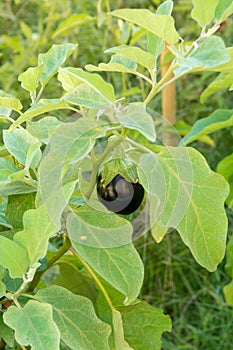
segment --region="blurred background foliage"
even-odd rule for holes
[[[78,52],[69,59],[68,65],[84,68],[86,64],[98,65],[99,62],[108,62],[109,55],[102,53],[108,48],[123,44],[135,44],[145,47],[145,37],[143,32],[131,25],[105,15],[112,10],[122,8],[146,8],[155,11],[161,0],[98,0],[72,0],[1,0],[0,5],[0,89],[16,95],[27,107],[28,95],[20,86],[17,76],[29,67],[37,64],[38,54],[46,51],[54,44],[66,42],[78,43]],[[163,350],[195,349],[202,350],[231,349],[233,341],[233,309],[225,304],[222,292],[223,287],[229,280],[224,269],[224,260],[216,272],[210,273],[199,267],[176,233],[170,233],[159,245],[146,236],[135,243],[145,263],[145,282],[140,296],[156,306],[162,307],[173,319],[173,333],[164,335]],[[197,120],[210,114],[217,108],[233,108],[232,92],[221,91],[208,98],[204,105],[198,101],[202,92],[218,74],[209,73],[187,75],[177,82],[177,120],[192,125]],[[210,166],[214,170],[221,159],[233,152],[233,128],[227,128],[211,135],[214,145],[209,145],[198,142],[191,144],[205,155]],[[140,79],[127,75],[103,73],[103,77],[114,85],[118,97],[124,96],[130,101],[141,100],[148,88]],[[183,38],[187,41],[196,39],[201,29],[190,17],[192,6],[191,0],[176,0],[173,15],[176,21],[176,27]],[[233,45],[233,21],[231,17],[221,28],[219,33],[228,47]],[[60,97],[58,81],[54,80],[48,87],[45,98]],[[157,112],[161,113],[161,97],[159,94],[149,106]],[[233,213],[228,210],[229,224],[229,234],[233,228]]]

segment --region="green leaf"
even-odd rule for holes
[[[27,253],[25,249],[15,242],[3,236],[0,236],[1,255],[0,256],[0,265],[1,265],[9,270],[10,276],[13,278],[19,278],[23,276],[27,270],[29,266],[29,262],[27,257]]]
[[[40,80],[43,86],[45,86],[52,76],[56,74],[59,68],[74,51],[77,47],[78,46],[70,43],[66,43],[58,45],[53,45],[48,52],[47,52],[43,54],[39,54],[38,59],[38,65],[44,64],[44,68],[42,76]]]
[[[92,17],[86,14],[72,14],[72,15],[65,19],[58,27],[55,32],[54,32],[52,37],[55,38],[58,36],[73,34],[73,30],[83,26],[84,25],[91,22],[95,21],[95,18]]]
[[[24,230],[16,233],[13,240],[19,244],[27,250],[29,259],[31,264],[32,265],[42,258],[46,255],[48,245],[48,241],[52,234],[54,234],[58,229],[51,219],[48,215],[45,207],[43,205],[38,208],[29,210],[25,212],[23,218]]]
[[[227,204],[229,208],[233,209],[233,154],[231,154],[223,159],[219,162],[217,168],[217,172],[224,176],[225,178],[228,182],[230,186],[230,192],[228,197],[226,201],[226,205]]]
[[[109,104],[115,101],[115,97],[113,88],[111,84],[105,82],[101,76],[97,74],[88,73],[79,68],[72,68],[68,68],[60,69],[58,76],[58,80],[61,81],[64,90],[69,92],[63,96],[62,99],[70,103],[81,105],[88,107],[95,107],[97,108],[104,105]]]
[[[192,0],[193,5],[194,7],[191,13],[191,17],[200,24],[201,27],[203,27],[207,25],[214,19],[215,13],[216,8],[219,2],[219,0],[204,0],[206,1],[198,0]]]
[[[147,32],[147,46],[148,52],[155,56],[155,59],[157,59],[163,51],[164,49],[164,40],[155,35],[150,32]],[[169,0],[166,1],[160,4],[156,12],[156,15],[166,15],[170,16],[172,12],[173,6],[173,1]]]
[[[14,344],[14,334],[13,330],[6,325],[3,321],[3,313],[1,313],[0,316],[0,339],[1,337],[10,348],[13,348]]]
[[[151,54],[140,48],[126,45],[123,45],[115,47],[109,49],[104,52],[108,53],[112,53],[112,52],[128,58],[136,62],[144,67],[148,69],[152,69],[156,67],[156,62],[155,57]]]
[[[22,182],[18,181],[13,181],[15,182],[5,184],[1,186],[0,187],[0,196],[5,196],[19,194],[24,194],[29,193],[36,192],[36,188]]]
[[[218,36],[212,36],[204,39],[187,57],[183,57],[178,51],[172,51],[178,57],[177,61],[180,66],[174,71],[175,75],[180,75],[189,72],[193,72],[207,70],[213,70],[213,68],[223,64],[230,61],[231,57],[229,51],[226,49],[224,41]]]
[[[121,10],[116,10],[110,13],[110,15],[115,16],[122,19],[133,23],[141,27],[163,39],[170,44],[173,45],[179,40],[179,35],[176,30],[174,26],[174,20],[171,16],[161,15],[154,15],[151,11],[144,9],[119,9]]]
[[[0,282],[0,298],[2,298],[6,293],[6,288],[5,284],[1,281]],[[0,328],[1,326],[1,319],[0,321]],[[0,336],[1,338],[1,334],[0,332]]]
[[[26,164],[27,154],[31,146],[35,144],[38,144],[38,139],[32,136],[27,130],[23,129],[17,129],[12,132],[7,131],[9,130],[4,130],[3,133],[3,138],[5,145],[8,150],[18,161],[20,163],[24,165]],[[31,168],[36,168],[41,158],[42,154],[42,153],[39,147],[38,147],[31,160],[30,165]]]
[[[233,125],[233,110],[228,110],[221,109],[214,111],[209,117],[203,118],[197,121],[193,126],[193,127],[189,133],[181,140],[180,145],[186,145],[196,140],[201,136],[209,134],[217,130]]]
[[[233,73],[227,74],[221,73],[202,93],[200,99],[201,103],[204,103],[208,97],[212,95],[220,90],[225,89],[230,89],[232,85],[233,81]]]
[[[26,71],[19,75],[18,79],[21,83],[22,88],[23,88],[28,91],[33,93],[36,89],[37,88],[41,78],[43,72],[44,66],[42,63],[41,65],[34,67],[29,67]]]
[[[50,136],[50,135],[58,126],[62,124],[56,117],[48,116],[49,117],[44,117],[38,121],[36,122],[31,121],[29,120],[28,122],[27,129],[30,133],[32,135],[37,138],[41,141],[44,142],[48,140]]]
[[[164,315],[162,310],[151,306],[145,302],[136,303],[138,304],[118,308],[121,313],[123,320],[125,338],[131,347],[135,350],[160,350],[162,344],[161,339],[162,333],[167,331],[171,331],[171,321],[169,317]]]
[[[84,205],[77,209],[77,216],[73,213],[69,214],[66,221],[68,234],[71,239],[79,244],[96,248],[117,247],[121,245],[129,244],[131,241],[132,231],[132,227],[129,221],[109,211],[107,211],[104,207],[103,211],[97,210],[88,205]]]
[[[49,303],[53,309],[54,319],[61,333],[61,338],[65,344],[74,350],[94,350],[98,349],[105,350],[109,350],[108,339],[111,331],[110,326],[98,319],[95,313],[94,308],[90,300],[82,296],[78,296],[63,288],[58,286],[52,286],[41,290],[36,294],[36,298],[42,302]]]
[[[46,113],[50,111],[58,110],[63,109],[68,109],[69,107],[65,102],[58,99],[42,99],[36,104],[30,108],[24,113],[10,126],[9,131],[12,131],[21,124],[31,119],[36,116]]]
[[[7,93],[2,90],[0,90],[0,106],[4,108],[1,108],[1,113],[4,115],[9,115],[9,110],[13,110],[19,113],[23,107],[20,101],[12,95]]]
[[[114,341],[115,349],[118,350],[134,350],[134,349],[130,347],[128,343],[125,341],[124,334],[122,319],[120,312],[113,308],[112,311],[112,321],[114,333]]]
[[[218,4],[215,11],[215,19],[217,19],[220,24],[222,22],[233,13],[233,5],[232,0],[219,0]]]
[[[5,313],[3,317],[5,323],[10,327],[15,330],[15,337],[17,342],[22,345],[26,346],[30,345],[32,350],[43,350],[48,349],[59,350],[60,337],[60,333],[56,324],[53,320],[53,313],[52,306],[46,303],[43,304],[33,300],[29,300],[23,308],[18,308],[15,306],[11,306]]]
[[[226,63],[221,64],[215,67],[207,69],[210,71],[214,71],[224,73],[232,73],[233,67],[233,47],[228,47],[227,50],[230,56],[230,60]]]
[[[9,222],[13,227],[17,229],[21,229],[23,227],[23,223],[22,219],[23,215],[26,210],[34,208],[35,197],[34,192],[30,194],[13,195],[8,197],[8,203],[6,213],[6,217]]]
[[[153,120],[149,113],[147,113],[146,109],[146,105],[140,102],[130,103],[125,109],[119,111],[116,116],[122,125],[130,129],[137,130],[147,138],[151,141],[155,141],[156,140],[156,136],[154,124]]]
[[[82,245],[73,240],[72,241],[73,246],[78,253],[94,270],[116,289],[126,296],[127,303],[130,303],[136,299],[140,291],[142,285],[144,272],[143,264],[133,244],[110,248],[95,248]]]
[[[100,63],[97,67],[93,65],[89,64],[84,67],[89,71],[93,72],[94,71],[104,71],[115,72],[128,73],[135,74],[136,72],[137,66],[136,62],[129,59],[120,55],[113,55],[111,58],[110,62],[106,64],[104,63]]]
[[[11,161],[6,158],[0,158],[0,184],[8,182],[9,176],[20,170],[11,162]]]
[[[160,225],[167,228],[171,227],[176,228],[185,244],[188,246],[197,262],[210,271],[214,271],[224,256],[225,251],[227,228],[227,220],[224,207],[224,203],[229,191],[228,185],[225,179],[220,175],[211,171],[204,157],[193,148],[176,147],[178,148],[166,147],[157,155],[152,153],[143,155],[140,160],[140,167],[138,171],[140,181],[148,193],[156,197],[158,201],[158,205],[150,215],[155,215],[154,220],[159,222]]]
[[[53,283],[54,284],[65,288],[71,291],[72,293],[84,296],[93,301],[97,298],[97,290],[95,286],[95,282],[89,277],[85,271],[80,270],[76,263],[77,259],[71,256],[66,256],[62,258],[64,259],[60,259],[57,264],[59,267],[59,272],[60,272],[58,276]]]

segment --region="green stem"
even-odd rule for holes
[[[175,69],[179,66],[178,64],[174,64],[168,69],[166,73],[163,77],[158,83],[153,86],[150,92],[144,102],[146,104],[148,104],[159,91],[161,91],[162,88],[160,87],[164,86],[165,83],[170,83],[170,81],[167,82],[167,80],[171,75]]]
[[[53,266],[55,262],[61,258],[70,248],[71,247],[71,243],[69,239],[65,234],[64,236],[64,242],[63,244],[59,249],[52,257],[48,262],[45,270],[40,270],[36,272],[34,277],[33,279],[28,285],[26,292],[32,292],[36,287],[40,280],[42,275],[49,269]]]
[[[111,140],[110,138],[108,145],[103,153],[93,164],[92,173],[90,181],[90,185],[85,195],[86,198],[89,199],[94,189],[96,182],[97,173],[100,166],[105,159],[111,152],[111,151],[121,143],[123,138],[125,137],[125,132],[123,131],[121,136],[118,138],[114,140]]]

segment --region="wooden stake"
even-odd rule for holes
[[[176,121],[176,92],[175,83],[172,83],[162,90],[162,114],[164,118],[163,126],[167,126],[174,125]],[[169,146],[176,146],[177,143],[176,134],[168,132],[164,132],[162,136],[163,144]],[[164,65],[163,63],[166,56],[169,52],[167,45],[166,45],[161,57],[160,61],[162,66],[161,71],[161,78],[165,75],[170,66],[170,63]],[[174,76],[173,74],[169,77],[168,77],[167,81],[168,81]]]

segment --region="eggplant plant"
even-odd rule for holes
[[[21,101],[13,95],[0,90],[0,116],[10,124],[3,132],[3,143],[0,149],[0,174],[1,216],[0,293],[2,309],[0,315],[1,348],[44,350],[70,349],[77,350],[150,350],[161,349],[161,335],[172,328],[170,317],[138,297],[143,283],[144,265],[134,245],[135,240],[145,234],[151,234],[156,242],[160,242],[171,228],[176,230],[198,264],[209,271],[214,271],[225,255],[227,228],[227,219],[223,202],[229,197],[229,185],[222,175],[211,170],[205,158],[194,148],[188,146],[191,142],[233,123],[233,110],[220,109],[198,121],[176,146],[165,146],[160,135],[163,119],[150,109],[150,102],[168,86],[185,75],[210,71],[220,74],[201,94],[202,102],[221,88],[232,89],[233,47],[227,47],[217,32],[222,22],[233,13],[232,1],[194,1],[191,16],[200,26],[200,33],[193,42],[185,42],[176,29],[172,15],[173,1],[167,0],[160,5],[155,13],[145,9],[120,9],[110,12],[107,16],[129,26],[134,33],[138,33],[144,41],[112,47],[106,51],[112,56],[108,63],[88,64],[84,68],[65,66],[66,59],[77,51],[77,43],[54,44],[46,53],[39,53],[37,65],[26,70],[18,78],[22,88],[28,92],[28,101]],[[140,79],[146,84],[145,97],[138,101],[121,96],[105,77],[115,73]],[[159,60],[166,44],[170,54],[170,68],[164,76],[160,77]],[[51,80],[56,79],[64,91],[55,98],[49,98],[45,91]],[[178,132],[171,126],[172,132]]]

